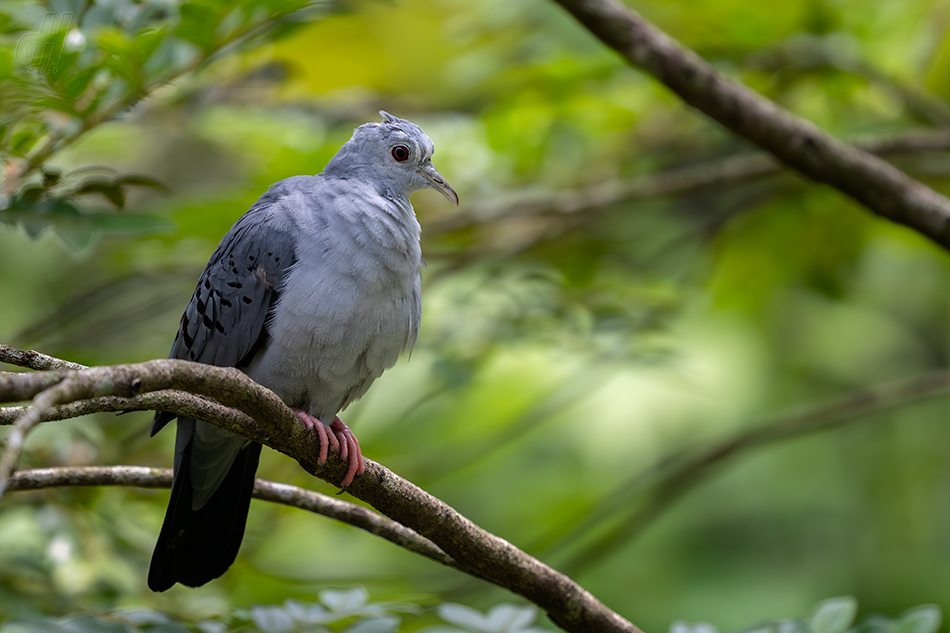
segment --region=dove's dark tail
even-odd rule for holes
[[[191,446],[186,447],[176,474],[166,515],[152,558],[148,576],[148,587],[154,591],[165,591],[178,582],[190,587],[198,587],[222,575],[234,562],[242,541],[262,445],[252,442],[240,451],[221,484],[204,506],[197,510],[192,509],[192,484],[189,469]]]

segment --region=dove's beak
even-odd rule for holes
[[[423,176],[428,182],[431,188],[439,192],[457,207],[459,204],[459,199],[457,194],[436,169],[432,163],[428,161],[419,169],[419,174]]]

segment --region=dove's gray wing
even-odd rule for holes
[[[261,446],[199,420],[180,418],[177,432],[172,496],[149,572],[149,587],[159,592],[178,582],[191,586],[198,586],[222,574],[233,563],[242,539]],[[278,298],[282,280],[294,262],[294,235],[281,216],[271,211],[286,187],[281,182],[265,194],[227,233],[210,259],[181,320],[179,331],[169,357],[222,366],[244,367],[266,341],[268,317]],[[153,422],[152,435],[176,416],[160,411]]]
[[[272,188],[239,219],[221,241],[208,263],[184,313],[169,358],[188,360],[223,367],[244,367],[266,340],[265,322],[278,297],[280,281],[294,261],[294,238],[289,226],[281,226],[280,217],[270,213],[273,204],[279,200],[283,192],[282,182]],[[175,415],[161,412],[156,415],[151,434],[157,433]]]

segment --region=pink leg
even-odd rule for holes
[[[340,445],[336,436],[327,432],[327,426],[323,424],[320,420],[311,416],[301,409],[293,409],[297,415],[304,423],[307,428],[316,433],[320,442],[320,452],[318,458],[318,466],[323,466],[327,458],[329,449],[340,450]]]
[[[337,416],[331,425],[327,425],[298,408],[293,410],[304,423],[307,428],[316,433],[320,442],[320,450],[318,458],[318,467],[325,464],[330,449],[340,451],[341,459],[348,461],[348,470],[341,484],[341,494],[350,485],[356,475],[362,475],[365,469],[358,440],[349,428]]]

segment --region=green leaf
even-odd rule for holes
[[[329,615],[329,611],[323,605],[315,603],[304,603],[291,599],[284,601],[284,606],[288,614],[297,622],[302,624],[323,623],[336,619],[336,616]]]
[[[490,632],[485,622],[485,616],[479,611],[468,606],[454,603],[444,603],[438,606],[437,611],[438,615],[444,620],[452,624],[455,624],[470,630],[487,633]]]
[[[151,188],[166,194],[171,193],[171,189],[164,184],[154,179],[147,176],[135,174],[127,174],[114,179],[114,184],[125,186],[125,185]]]
[[[880,614],[872,614],[862,618],[855,627],[854,626],[848,633],[892,633],[895,623],[893,619]]]
[[[678,620],[670,624],[669,633],[718,633],[718,629],[714,625],[704,622],[688,622]]]
[[[226,633],[229,628],[228,624],[219,620],[205,620],[197,623],[195,626],[201,633]]]
[[[536,621],[538,612],[536,607],[506,603],[501,603],[490,608],[487,614],[487,625],[492,633],[515,633],[528,629]]]
[[[125,204],[125,194],[121,187],[113,181],[101,180],[89,180],[82,184],[75,192],[76,195],[81,195],[93,193],[98,193],[104,196],[118,208],[123,208]]]
[[[170,616],[162,612],[146,609],[136,609],[134,610],[119,612],[121,617],[136,625],[146,625],[169,624],[175,622]]]
[[[39,621],[21,621],[5,622],[2,629],[3,633],[64,633],[64,629],[51,619]]]
[[[71,98],[75,99],[82,95],[87,89],[95,76],[102,69],[98,66],[90,66],[64,79],[60,83],[65,94]]]
[[[344,633],[392,633],[398,630],[401,620],[398,616],[385,616],[362,619],[356,622],[344,629]]]
[[[133,44],[137,49],[142,60],[147,61],[155,52],[163,42],[169,31],[164,28],[154,28],[139,32],[136,36]]]
[[[196,45],[206,54],[212,52],[216,46],[215,33],[219,19],[218,14],[207,4],[200,2],[188,2],[180,6],[180,22],[175,31],[176,35]]]
[[[59,169],[53,168],[45,168],[41,170],[44,186],[49,187],[58,183],[62,177],[62,173]]]
[[[162,623],[148,626],[147,631],[149,633],[192,633],[192,630],[183,624],[172,622]]]
[[[898,618],[894,627],[893,633],[936,633],[940,628],[942,620],[942,614],[940,608],[935,605],[922,605],[908,610]]]
[[[351,612],[356,611],[366,606],[369,600],[369,595],[365,588],[361,586],[348,590],[324,590],[319,593],[319,597],[320,601],[334,611],[339,612]]]
[[[818,604],[809,621],[809,627],[812,633],[843,633],[851,626],[857,612],[857,601],[852,595],[827,599]]]
[[[255,627],[262,633],[289,633],[296,628],[293,620],[286,610],[279,606],[255,606],[250,608],[250,618]]]
[[[110,621],[102,619],[89,615],[83,615],[74,617],[61,619],[62,626],[64,630],[70,633],[136,633],[136,629],[126,624],[114,621]]]

